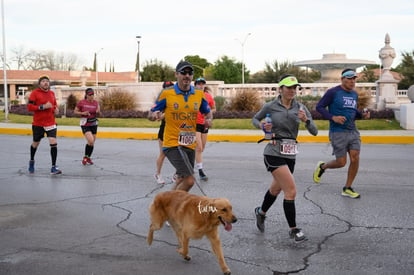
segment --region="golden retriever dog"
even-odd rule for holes
[[[209,239],[214,253],[224,274],[232,274],[226,263],[223,255],[219,233],[219,226],[221,223],[226,231],[232,230],[232,223],[236,223],[237,219],[233,214],[231,205],[228,199],[224,198],[210,198],[203,196],[198,196],[184,191],[176,190],[160,193],[156,195],[153,202],[149,208],[151,223],[148,234],[147,241],[150,246],[152,244],[154,231],[161,229],[164,223],[168,221],[175,232],[177,237],[179,246],[177,252],[182,255],[184,259],[189,261],[191,258],[188,254],[190,239],[201,239],[204,235]]]

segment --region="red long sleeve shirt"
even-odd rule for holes
[[[55,97],[54,92],[50,90],[46,91],[38,88],[31,92],[29,97],[28,110],[34,112],[32,125],[44,127],[51,126],[56,124],[55,119],[54,111],[57,107],[57,103]],[[53,107],[48,109],[43,110],[39,110],[39,106],[48,102],[52,103]]]

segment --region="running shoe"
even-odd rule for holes
[[[297,242],[303,241],[308,239],[306,237],[300,228],[295,228],[291,230],[290,229],[289,234],[290,238],[295,240]]]
[[[90,157],[88,157],[87,160],[87,162],[89,165],[93,165],[94,164]]]
[[[83,166],[84,165],[87,165],[88,161],[88,158],[86,157],[84,157],[82,161]]]
[[[356,192],[350,187],[343,187],[342,196],[344,196],[349,197],[354,199],[359,198],[360,198],[360,194]]]
[[[256,220],[256,224],[259,231],[263,233],[265,230],[265,223],[266,215],[261,214],[259,213],[260,207],[256,207],[254,213],[255,211]]]
[[[154,173],[154,177],[158,184],[165,184],[165,182],[161,175],[155,174]]]
[[[321,178],[321,177],[325,171],[325,169],[323,169],[320,167],[326,163],[322,161],[319,161],[315,170],[313,174],[313,179],[315,183],[319,183]]]
[[[53,175],[61,174],[63,172],[56,166],[52,166],[50,174]]]
[[[207,181],[208,181],[208,179],[207,174],[206,176],[202,169],[199,169],[199,174],[200,180]]]
[[[28,170],[30,174],[31,172],[31,174],[35,172],[34,163],[35,163],[34,160],[30,160],[29,163],[29,167]]]

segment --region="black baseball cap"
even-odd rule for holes
[[[179,72],[185,69],[186,68],[190,68],[193,72],[194,68],[193,70],[193,66],[190,62],[184,61],[182,61],[178,63],[176,67],[176,72]]]

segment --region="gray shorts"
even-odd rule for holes
[[[193,175],[194,171],[195,152],[194,150],[183,146],[178,146],[180,147],[175,147],[167,148],[164,152],[167,158],[176,170],[176,175],[177,173],[178,178],[182,178]]]
[[[360,134],[356,129],[355,131],[347,132],[335,132],[329,133],[329,138],[331,142],[333,149],[333,153],[336,157],[337,158],[345,156],[349,150],[355,150],[360,151],[361,147],[361,143]]]

